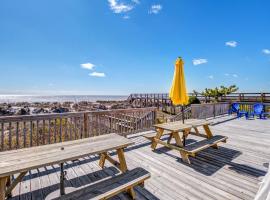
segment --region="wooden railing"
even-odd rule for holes
[[[227,114],[231,104],[229,103],[209,103],[205,104],[192,104],[191,107],[191,118],[204,119],[218,116],[222,115]]]
[[[156,120],[156,108],[143,108],[139,109],[127,109],[119,110],[101,111],[79,112],[73,113],[53,114],[18,116],[14,116],[0,117],[0,151],[36,146],[83,138],[106,134],[114,132],[122,135],[126,135],[150,129]]]
[[[190,115],[184,115],[186,116],[190,116],[190,118],[204,119],[218,116],[226,114],[228,114],[228,110],[230,109],[231,103],[225,102],[218,102],[220,103],[215,103],[197,104],[193,104],[189,107],[191,108]],[[240,110],[246,111],[249,112],[253,112],[253,109],[254,103],[246,102],[238,102],[240,105]],[[269,112],[270,112],[270,103],[262,103],[264,107],[264,111]]]
[[[192,118],[191,107],[192,106],[189,106],[185,108],[183,113],[181,112],[180,112],[177,114],[173,116],[168,120],[170,121],[182,121],[183,117],[184,116],[184,119],[188,119]],[[183,114],[184,112],[184,115]]]
[[[135,105],[142,107],[151,105],[152,106],[158,107],[162,107],[165,105],[171,105],[171,102],[168,93],[148,93],[144,94],[132,94],[128,97],[128,101],[135,102]],[[219,101],[224,102],[235,102],[233,101],[242,102],[259,102],[270,103],[270,93],[233,93],[226,96],[221,97],[220,96]],[[211,101],[215,99],[212,98],[203,96],[204,95],[198,94],[196,97],[202,102],[206,102],[206,103]],[[190,97],[191,96],[195,94],[189,93]]]
[[[195,118],[196,119],[204,119],[218,116],[222,115],[227,114],[231,104],[229,103],[209,103],[205,104],[193,104],[189,106],[184,109],[184,115],[185,119]],[[181,121],[183,116],[182,112],[181,112],[176,115],[172,116],[170,119],[170,121]]]

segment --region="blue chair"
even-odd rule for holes
[[[234,113],[238,113],[239,109],[240,109],[240,105],[237,103],[233,103],[231,106],[231,107],[228,112],[229,116],[230,115]]]
[[[253,112],[249,113],[249,116],[252,116],[254,118],[255,116],[259,116],[260,120],[261,119],[265,118],[265,115],[270,114],[265,112],[264,113],[264,108],[263,104],[259,103],[255,104],[253,106]]]
[[[248,119],[248,112],[246,111],[240,110],[240,104],[238,103],[233,103],[231,106],[231,107],[228,112],[229,116],[230,115],[234,113],[238,114],[237,115],[237,118],[241,118],[243,116],[247,117],[245,118]]]

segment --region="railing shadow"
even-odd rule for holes
[[[221,124],[231,121],[237,119],[237,116],[236,116],[229,118],[219,121],[211,123],[211,126],[215,126]]]
[[[105,167],[104,169],[89,173],[85,175],[76,177],[65,181],[65,187],[68,188],[72,188],[73,191],[86,186],[90,185],[107,178],[112,177],[120,173],[120,172],[117,168],[113,167]],[[55,195],[58,195],[59,189],[59,184],[51,184],[53,185],[48,185],[39,189],[19,195],[8,199],[8,200],[27,199],[33,199],[38,200],[38,199],[42,200],[44,199],[48,200],[52,198],[50,197],[55,197]],[[150,199],[157,200],[159,199],[146,189],[139,187],[134,188],[138,198],[139,199]],[[131,199],[128,194],[122,193],[110,199]],[[39,171],[35,176],[37,177],[41,176]],[[125,198],[121,198],[121,196],[123,197]]]

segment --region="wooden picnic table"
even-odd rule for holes
[[[204,149],[209,147],[218,148],[217,144],[220,142],[225,142],[227,139],[227,137],[219,135],[213,136],[213,135],[209,127],[210,122],[206,120],[187,119],[184,124],[180,121],[171,122],[160,124],[153,125],[156,129],[156,133],[145,134],[145,138],[151,139],[152,143],[151,147],[154,151],[159,143],[169,148],[179,150],[183,161],[190,164],[189,155],[194,156],[198,152]],[[193,144],[185,146],[185,138],[190,134],[197,135],[197,136],[206,138],[205,140],[193,143]],[[166,141],[161,140],[162,135],[169,135]],[[198,129],[201,125],[204,129],[204,133],[200,133]],[[171,140],[174,137],[176,144],[171,144]],[[195,133],[191,132],[191,129],[195,129]]]
[[[127,172],[127,166],[124,155],[123,149],[134,143],[132,141],[122,136],[113,133],[100,136],[77,140],[34,147],[2,152],[0,154],[0,200],[4,200],[6,196],[9,196],[15,187],[23,178],[26,174],[30,170],[55,164],[60,164],[61,169],[60,190],[61,195],[65,194],[64,184],[65,176],[64,167],[63,162],[70,161],[90,155],[101,154],[99,165],[103,168],[104,166],[105,160],[107,160],[119,168],[123,172]],[[107,152],[116,149],[119,160],[119,162],[110,157]],[[20,173],[15,180],[11,181],[10,176],[19,173]]]

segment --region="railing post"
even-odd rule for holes
[[[213,113],[215,119],[216,116],[216,103],[213,103]]]
[[[156,108],[153,112],[152,110],[153,114],[153,124],[155,124],[157,120],[157,112]]]
[[[265,100],[265,94],[263,93],[261,93],[261,102],[263,103]]]
[[[162,94],[161,99],[162,112],[163,110],[164,112],[164,98],[162,93],[161,96]]]
[[[160,101],[159,94],[156,95],[158,95],[157,98],[157,107],[159,110],[160,105]]]
[[[153,98],[154,104],[155,107],[156,105],[156,100],[155,93]]]
[[[140,108],[142,108],[142,94],[140,94]]]
[[[88,122],[89,120],[88,113],[84,113],[84,133],[85,137],[88,137],[89,136],[88,131],[89,130],[88,127]]]

